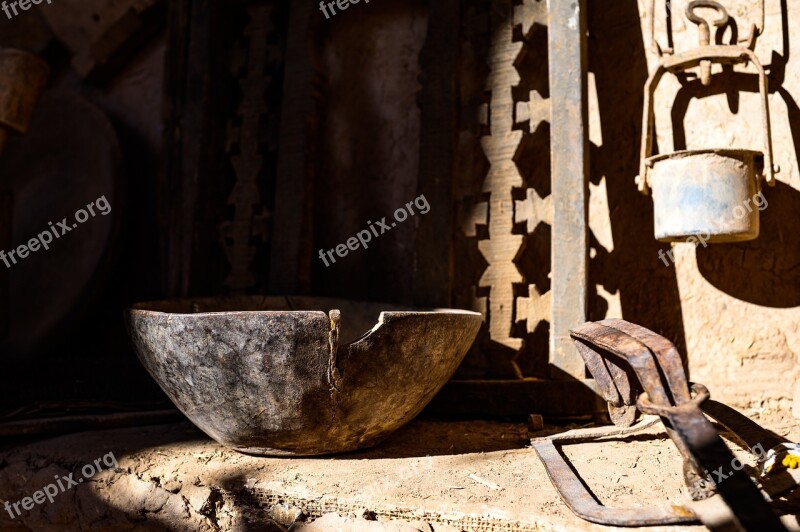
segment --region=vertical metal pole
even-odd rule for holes
[[[585,0],[550,0],[549,47],[549,62],[551,105],[551,141],[553,217],[551,262],[552,278],[552,309],[550,336],[550,377],[555,378],[585,378],[585,366],[569,338],[569,329],[586,322],[586,300],[588,277],[587,254],[588,159],[586,19]]]

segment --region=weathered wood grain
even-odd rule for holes
[[[274,5],[254,5],[247,8],[249,22],[234,53],[238,59],[231,62],[231,72],[237,77],[242,96],[235,118],[228,123],[227,151],[237,178],[227,202],[234,212],[221,225],[221,242],[231,268],[225,281],[225,286],[231,294],[245,294],[256,288],[257,280],[251,268],[258,249],[257,244],[265,245],[269,235],[268,220],[269,216],[260,189],[261,184],[274,177],[265,175],[265,152],[276,150],[262,142],[264,135],[262,124],[269,124],[270,105],[265,95],[272,82],[272,72],[277,69],[269,64],[280,57],[280,48],[268,45],[269,41]]]
[[[306,298],[253,298],[171,301],[140,304],[127,312],[128,329],[141,361],[172,401],[200,428],[217,441],[244,453],[272,455],[316,455],[350,451],[372,446],[419,414],[455,371],[475,338],[483,317],[468,311],[382,311],[377,323],[340,338],[342,324],[369,323],[379,305]]]
[[[514,222],[514,208],[513,189],[522,187],[523,183],[514,159],[523,132],[515,129],[513,88],[519,84],[520,79],[514,63],[522,48],[522,43],[513,41],[513,6],[511,0],[498,0],[493,4],[492,25],[494,32],[489,57],[491,71],[484,88],[491,94],[486,113],[490,133],[481,139],[482,146],[491,166],[483,184],[483,191],[489,194],[488,208],[489,216],[488,227],[489,239],[478,241],[479,249],[489,265],[480,280],[479,286],[489,288],[488,305],[488,325],[492,341],[517,352],[522,348],[522,339],[511,336],[514,319],[514,285],[523,282],[523,278],[514,262],[523,242],[523,237],[512,233]]]
[[[291,2],[285,56],[284,86],[280,130],[280,141],[275,198],[274,218],[281,228],[272,235],[269,292],[279,294],[306,293],[310,288],[312,255],[310,238],[312,165],[314,149],[313,128],[315,124],[316,106],[314,83],[316,72],[311,52],[311,35],[313,18],[317,13],[317,7],[310,2]]]
[[[453,260],[453,194],[458,114],[457,68],[459,49],[460,21],[460,0],[433,0],[428,3],[430,11],[426,42],[420,58],[422,89],[417,98],[421,111],[419,191],[432,206],[431,211],[418,220],[414,280],[414,302],[421,307],[450,307]]]

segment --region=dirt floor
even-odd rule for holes
[[[81,479],[81,467],[113,452],[119,467],[94,476],[12,520],[7,512],[0,513],[0,530],[209,530],[342,530],[507,531],[518,530],[608,530],[582,522],[561,501],[530,444],[526,425],[494,422],[450,422],[418,420],[373,450],[328,458],[287,459],[250,457],[225,449],[187,424],[85,433],[19,445],[0,452],[0,501],[19,501],[71,472]],[[600,501],[609,506],[645,507],[689,500],[682,481],[680,456],[658,425],[634,436],[565,447],[563,451]],[[790,417],[771,415],[766,426],[790,437],[796,425]],[[674,527],[648,530],[693,530],[701,527]]]

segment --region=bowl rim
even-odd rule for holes
[[[383,315],[392,316],[415,315],[459,315],[483,318],[483,314],[465,309],[443,308],[412,309],[402,305],[370,301],[362,301],[331,297],[301,296],[274,296],[254,295],[252,296],[220,296],[160,299],[134,303],[125,309],[126,314],[133,315],[156,315],[190,317],[198,317],[224,315],[272,315],[276,314],[317,315],[329,316],[331,311],[347,312],[335,307],[337,303],[345,303],[350,306],[359,304],[377,306],[383,305],[389,309],[379,311],[382,320]],[[278,300],[283,299],[288,305],[290,300],[306,299],[332,303],[329,311],[318,309],[314,310],[298,309],[268,310],[229,310],[198,312],[170,311],[157,308],[170,303],[189,304],[200,302],[207,302],[215,300],[224,301],[266,301],[271,299]],[[391,310],[393,306],[396,310]]]

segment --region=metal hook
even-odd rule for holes
[[[755,50],[755,41],[757,37],[763,34],[765,26],[765,0],[759,1],[760,17],[759,21],[752,23],[750,34],[746,37],[738,39],[740,44],[752,50]]]
[[[694,12],[698,8],[710,8],[715,10],[720,13],[720,18],[712,22],[715,27],[725,27],[729,22],[730,18],[726,9],[720,4],[713,0],[694,0],[686,6],[686,15],[688,19],[699,27],[700,41],[700,46],[705,47],[710,45],[710,26],[708,21]],[[709,86],[711,82],[711,61],[703,61],[701,64],[701,83],[705,86]]]
[[[727,25],[730,19],[728,12],[721,4],[713,0],[692,0],[685,9],[687,18],[695,24],[699,26],[700,32],[700,46],[706,46],[710,45],[710,26],[707,20],[693,12],[698,8],[708,8],[716,10],[720,13],[720,18],[712,23],[716,27],[723,27]]]

